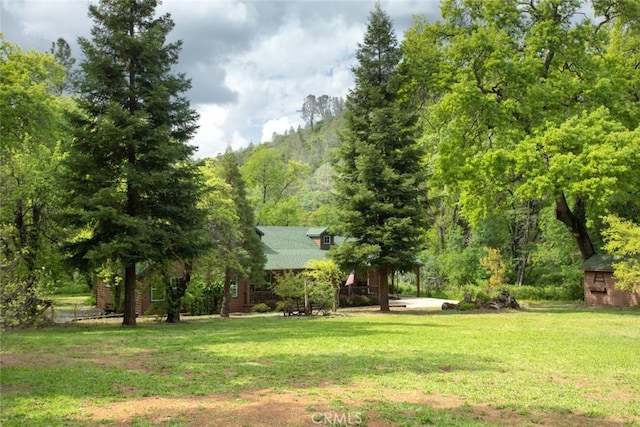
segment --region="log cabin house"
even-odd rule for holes
[[[245,280],[238,280],[232,283],[231,291],[230,312],[249,312],[252,305],[262,302],[273,301],[277,299],[270,287],[277,280],[277,276],[287,271],[296,273],[305,270],[308,263],[313,260],[327,258],[330,248],[343,242],[344,238],[331,235],[325,227],[283,226],[258,226],[257,231],[262,240],[267,261],[265,267],[265,283],[261,285],[254,285]],[[148,314],[155,304],[162,304],[165,299],[164,294],[150,283],[146,269],[140,268],[138,275],[139,288],[136,303],[136,313]],[[377,278],[374,272],[356,272],[356,279],[352,285],[343,289],[344,293],[352,293],[377,295]],[[98,281],[95,288],[96,306],[106,312],[113,310],[114,295],[112,286],[104,281]],[[175,262],[170,271],[170,280],[179,280],[185,273],[183,265]]]

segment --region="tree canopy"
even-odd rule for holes
[[[195,149],[187,143],[195,132],[197,115],[183,94],[190,86],[190,81],[180,74],[173,73],[170,68],[177,63],[181,42],[166,43],[166,39],[174,24],[169,15],[155,16],[156,0],[102,0],[88,9],[94,22],[91,39],[80,38],[79,43],[84,54],[81,64],[78,103],[80,112],[73,117],[74,140],[65,163],[67,178],[65,183],[70,207],[67,218],[80,231],[69,244],[76,259],[99,265],[109,259],[120,260],[124,266],[124,324],[135,326],[136,264],[143,261],[163,263],[167,261],[194,258],[203,249],[203,212],[196,207],[201,191],[200,178],[190,158]]]
[[[0,176],[3,192],[0,210],[0,302],[1,322],[3,326],[13,326],[33,321],[44,286],[54,284],[61,274],[62,260],[57,244],[61,236],[61,230],[54,218],[60,208],[60,190],[53,178],[62,160],[67,142],[65,112],[73,108],[72,101],[55,96],[55,92],[65,77],[64,69],[57,64],[53,56],[35,51],[25,52],[17,46],[7,41],[0,34]]]
[[[424,151],[417,141],[417,114],[413,104],[398,93],[401,77],[396,71],[402,55],[390,19],[378,3],[370,15],[366,33],[356,55],[358,63],[353,69],[356,85],[347,97],[344,130],[342,134],[342,145],[338,147],[335,184],[339,221],[333,228],[336,233],[354,239],[341,245],[333,255],[342,267],[370,266],[378,270],[380,305],[382,311],[388,311],[388,274],[394,270],[410,271],[415,266],[417,252],[422,250],[426,219],[423,211],[426,205],[426,177],[423,161]]]
[[[638,215],[639,185],[638,165],[639,135],[637,56],[638,52],[638,11],[624,2],[594,1],[593,20],[584,16],[586,4],[574,1],[534,1],[526,3],[513,0],[502,2],[443,1],[441,22],[429,23],[423,18],[417,18],[404,43],[406,72],[412,79],[406,91],[420,94],[425,98],[423,143],[433,155],[434,182],[456,198],[466,219],[475,224],[490,215],[503,214],[514,206],[554,204],[556,216],[571,232],[584,259],[589,258],[596,250],[593,234],[598,241],[598,217],[609,209],[626,210],[625,215]]]

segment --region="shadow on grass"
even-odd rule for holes
[[[252,317],[223,320],[192,321],[175,325],[160,323],[140,324],[139,328],[123,328],[118,325],[96,325],[84,324],[23,332],[8,358],[3,357],[0,374],[4,425],[75,425],[84,405],[103,406],[110,402],[147,402],[146,398],[189,399],[193,397],[234,396],[250,390],[267,390],[272,393],[294,390],[311,393],[336,386],[341,389],[380,390],[390,393],[427,390],[425,383],[430,383],[431,390],[445,389],[464,397],[461,388],[466,388],[466,396],[475,396],[475,385],[487,387],[494,383],[482,380],[506,374],[499,352],[473,353],[475,347],[451,342],[447,334],[456,326],[428,316],[402,319],[394,314],[356,318],[316,318]],[[426,405],[412,407],[366,406],[368,412],[383,420],[398,418],[401,425],[414,425],[447,414],[420,409]],[[539,409],[544,413],[563,415],[556,425],[570,425],[571,409],[560,404]],[[508,397],[501,397],[512,404],[505,411],[525,413],[533,408],[529,402]],[[474,415],[459,414],[462,421],[476,419]]]
[[[63,396],[79,398],[123,397],[127,395],[204,394],[233,391],[246,387],[317,387],[326,382],[345,383],[372,377],[380,378],[392,375],[406,375],[412,377],[452,371],[490,371],[499,366],[499,360],[485,357],[472,357],[463,353],[422,352],[419,356],[400,357],[390,348],[381,350],[375,354],[323,354],[322,347],[307,347],[308,353],[300,353],[298,348],[284,348],[282,353],[265,356],[239,354],[234,357],[216,354],[215,350],[200,350],[195,347],[185,347],[181,353],[171,352],[153,355],[147,354],[110,360],[108,355],[87,354],[64,360],[50,358],[49,363],[38,366],[3,366],[2,378],[4,398],[14,395],[32,396],[47,399]],[[300,346],[306,346],[301,340]]]
[[[323,388],[328,383],[348,390],[353,384],[366,383],[370,378],[376,383],[386,381],[402,387],[403,377],[415,386],[415,378],[450,370],[487,371],[494,369],[498,361],[473,358],[463,354],[423,354],[419,357],[398,357],[389,351],[376,354],[322,354],[321,347],[306,355],[282,353],[265,357],[246,357],[240,354],[235,357],[221,356],[187,347],[183,353],[174,357],[157,357],[145,361],[144,366],[126,368],[127,362],[123,360],[121,365],[109,366],[77,360],[66,365],[14,367],[4,370],[2,403],[5,425],[74,425],[82,415],[80,402],[89,402],[98,406],[114,402],[145,401],[145,398],[189,398],[216,395],[237,395],[248,390],[270,390],[276,394],[292,390],[305,394],[303,390]],[[228,407],[237,407],[237,401]],[[35,404],[39,411],[31,410]],[[211,418],[211,425],[218,425]]]

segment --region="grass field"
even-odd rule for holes
[[[427,425],[462,426],[487,425],[640,426],[640,311],[591,309],[540,304],[518,312],[488,313],[419,313],[400,311],[384,315],[370,310],[343,312],[335,316],[314,318],[255,315],[228,319],[193,319],[175,326],[143,320],[136,329],[123,328],[117,323],[77,323],[61,327],[6,333],[2,336],[1,382],[2,426],[164,425],[169,426],[310,426],[319,425],[404,426]]]

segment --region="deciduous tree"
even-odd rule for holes
[[[627,2],[599,1],[591,3],[569,0],[482,2],[446,0],[442,6],[442,22],[432,23],[420,18],[408,33],[404,45],[404,62],[411,80],[405,91],[420,94],[425,104],[425,134],[423,141],[433,156],[434,177],[442,187],[457,195],[464,215],[473,225],[488,215],[504,215],[510,210],[533,203],[537,207],[528,218],[536,218],[544,205],[554,204],[556,216],[568,228],[585,260],[596,251],[597,219],[607,209],[618,209],[624,204],[628,212],[638,210],[639,166],[638,49],[640,11]],[[584,13],[591,5],[594,19],[587,18]]]
[[[340,286],[344,281],[345,275],[344,271],[340,270],[337,265],[333,260],[327,260],[319,259],[317,260],[312,260],[306,265],[306,269],[304,273],[312,282],[310,286],[310,295],[316,304],[324,304],[328,300],[332,305],[332,311],[336,313],[339,303]],[[330,298],[326,298],[326,294],[330,294]],[[324,292],[328,288],[331,292]],[[316,302],[314,295],[316,295],[318,300]]]
[[[640,286],[640,225],[635,224],[631,221],[621,219],[614,215],[606,215],[605,222],[608,226],[604,233],[606,241],[604,248],[609,253],[617,257],[617,261],[613,264],[616,281],[616,287],[623,290],[632,291]]]
[[[255,148],[248,159],[241,167],[242,176],[247,185],[249,199],[253,205],[257,223],[263,225],[293,225],[299,222],[301,213],[295,193],[304,183],[303,179],[308,175],[309,166],[292,160],[285,161],[277,151],[266,145],[262,145]]]
[[[230,289],[231,280],[246,279],[253,284],[261,284],[264,279],[264,267],[266,260],[262,243],[257,231],[253,210],[248,201],[244,181],[240,172],[235,154],[229,148],[220,160],[219,175],[230,188],[230,192],[237,218],[237,224],[238,232],[236,236],[238,240],[234,242],[228,241],[227,244],[234,261],[228,263],[225,268],[225,284],[222,304],[221,317],[229,317]]]
[[[59,189],[53,177],[64,155],[65,145],[69,138],[63,113],[74,106],[70,100],[55,96],[56,89],[65,77],[64,69],[56,64],[53,56],[33,51],[25,52],[15,45],[7,41],[0,35],[0,180],[3,191],[0,207],[0,301],[1,323],[5,326],[13,326],[34,320],[43,291],[47,284],[51,285],[60,271],[61,259],[57,246],[61,230],[53,217],[60,206]]]

